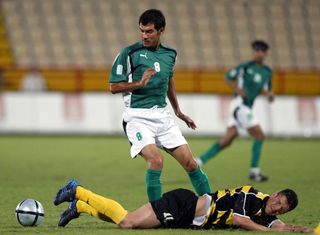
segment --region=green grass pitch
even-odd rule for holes
[[[65,228],[58,228],[56,224],[60,214],[68,205],[54,206],[52,201],[57,189],[70,178],[76,178],[86,187],[98,193],[117,200],[128,210],[132,210],[147,202],[145,187],[145,162],[139,157],[133,161],[129,155],[129,145],[125,137],[79,137],[67,136],[63,137],[33,136],[0,136],[0,234],[137,234],[248,234],[243,230],[215,230],[205,231],[183,230],[120,230],[115,225],[103,222],[85,215],[72,222]],[[299,195],[300,203],[296,210],[280,218],[287,223],[291,223],[314,227],[320,222],[320,176],[319,172],[320,160],[320,147],[319,140],[294,140],[270,139],[265,142],[261,165],[264,173],[271,177],[268,183],[253,183],[255,187],[264,192],[269,193],[289,187],[295,189]],[[205,165],[204,169],[208,176],[213,190],[250,184],[247,178],[250,157],[251,141],[247,139],[238,139],[230,148],[222,152],[217,158]],[[39,227],[25,228],[18,224],[14,215],[15,206],[22,200],[27,198],[33,198],[39,200],[45,208],[45,218]],[[165,153],[164,169],[162,175],[163,191],[167,191],[175,188],[182,187],[191,189],[191,185],[186,174],[178,163]],[[187,138],[195,156],[203,151],[212,143],[213,139],[205,138]]]

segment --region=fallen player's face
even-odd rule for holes
[[[269,215],[278,215],[283,214],[289,211],[289,205],[286,196],[283,195],[278,193],[273,193],[269,198],[266,204],[265,211],[266,214]]]
[[[160,38],[163,31],[163,29],[160,29],[158,30],[154,28],[154,24],[152,23],[146,24],[148,25],[143,25],[140,23],[139,27],[143,44],[145,47],[156,48],[157,48],[160,43]]]

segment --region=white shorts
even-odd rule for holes
[[[242,129],[246,130],[254,126],[259,125],[259,121],[258,120],[255,116],[251,108],[243,104],[241,97],[236,97],[231,103],[229,113],[230,111],[230,117],[228,121],[227,126],[228,128],[234,126],[238,127],[236,128],[238,129]]]
[[[158,147],[163,148],[171,149],[188,143],[183,136],[178,126],[174,122],[169,111],[165,108],[161,108],[153,107],[155,108],[147,109],[128,108],[124,111],[123,118],[123,122],[124,130],[131,144],[131,148],[130,153],[132,158],[135,158],[141,151],[144,147],[150,144],[156,144]]]

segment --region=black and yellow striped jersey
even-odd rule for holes
[[[269,216],[264,213],[264,209],[269,196],[268,194],[264,194],[255,189],[251,186],[243,186],[238,188],[232,189],[228,189],[216,191],[215,193],[209,194],[212,197],[209,215],[206,220],[202,227],[207,229],[212,228],[223,228],[227,227],[232,226],[232,216],[237,215],[249,218],[255,222],[264,226],[269,227],[273,221],[277,220],[277,216]]]

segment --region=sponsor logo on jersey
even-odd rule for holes
[[[147,52],[144,53],[146,54],[140,54],[140,57],[144,57],[144,58],[148,59],[147,54]]]
[[[122,75],[123,71],[123,65],[117,65],[116,74],[118,75]]]
[[[259,83],[262,81],[262,78],[260,74],[255,74],[254,79],[253,78],[254,82]]]
[[[232,69],[229,73],[230,76],[232,77],[236,76],[237,72],[237,70],[236,69]]]

